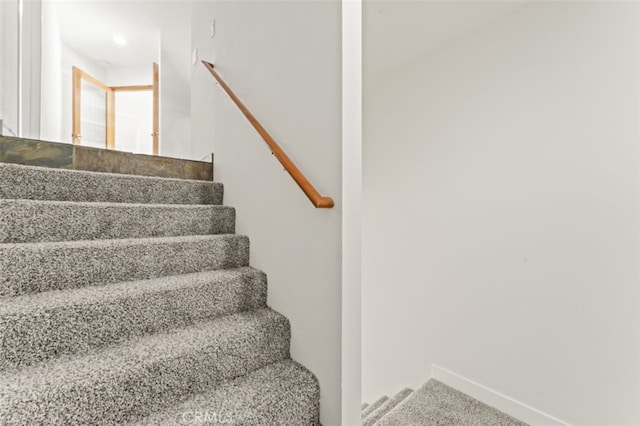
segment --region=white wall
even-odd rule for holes
[[[269,278],[269,304],[290,319],[292,326],[292,357],[303,364],[319,377],[322,391],[321,409],[322,423],[327,426],[339,426],[341,414],[341,150],[341,6],[339,2],[199,2],[192,6],[192,46],[199,49],[200,58],[214,62],[220,73],[320,192],[334,198],[337,207],[330,209],[315,209],[266,147],[263,141],[200,63],[192,69],[192,156],[197,159],[215,151],[215,179],[225,184],[225,204],[237,208],[237,231],[251,238],[251,265],[265,271]],[[216,18],[216,36],[210,40],[209,25]]]
[[[3,81],[5,73],[5,68],[9,65],[6,65],[10,62],[5,59],[0,67],[0,120],[2,119],[3,113],[4,104],[3,91],[4,87]],[[3,23],[2,29],[0,32],[0,46],[2,47],[2,51],[6,54],[7,53],[5,49],[4,41],[8,35],[3,34],[6,32],[6,27],[4,19],[7,13],[2,3],[0,3],[0,23]],[[0,125],[0,135],[2,131],[2,129]]]
[[[40,106],[41,110],[41,129],[40,138],[49,141],[62,141],[63,108],[62,95],[62,45],[56,4],[51,1],[43,1],[42,6],[42,68],[41,83],[42,97]]]
[[[153,155],[153,137],[151,136],[153,131],[153,92],[149,91],[143,91],[127,92],[116,92],[115,99],[115,149],[120,151]]]
[[[0,51],[2,55],[0,59],[0,105],[0,118],[3,123],[3,132],[10,135],[15,135],[31,138],[38,138],[40,133],[40,103],[41,89],[40,72],[41,60],[40,56],[41,48],[41,0],[35,0],[24,2],[20,8],[20,2],[13,0],[2,0],[0,4]]]
[[[640,425],[639,164],[639,4],[631,2],[536,2],[505,20],[440,48],[411,68],[400,71],[365,94],[363,260],[363,399],[369,401],[407,386],[418,386],[427,380],[431,364],[436,364],[575,425]]]
[[[109,86],[145,85],[151,85],[153,82],[153,63],[149,63],[148,65],[144,66],[114,67],[103,67],[104,77],[104,83]]]
[[[22,137],[36,139],[40,138],[41,116],[41,79],[42,19],[42,0],[31,0],[22,2],[22,12],[20,30],[20,71],[21,75],[20,84],[20,120],[18,134]]]
[[[178,158],[188,158],[191,153],[191,68],[191,39],[190,14],[186,14],[186,21],[182,30],[164,30],[161,35],[160,86],[161,123],[160,136],[160,155]]]
[[[362,208],[362,0],[342,1],[342,129],[342,159],[342,297],[342,424],[346,426],[360,424],[361,376],[361,278]]]
[[[9,134],[17,134],[18,130],[18,83],[17,85],[19,68],[18,61],[18,0],[2,0],[0,4],[0,50],[2,53],[2,59],[0,62],[0,118],[3,122],[4,130],[0,130],[0,133]]]

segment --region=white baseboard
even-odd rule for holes
[[[536,409],[498,392],[462,376],[434,364],[432,366],[431,377],[445,384],[509,415],[532,426],[571,426],[566,422],[561,420],[540,411]]]

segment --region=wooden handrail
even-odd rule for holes
[[[279,161],[306,195],[315,207],[320,208],[331,208],[335,205],[332,198],[321,195],[297,167],[284,152],[276,142],[247,108],[227,85],[222,79],[215,69],[213,64],[206,61],[201,61],[221,86],[234,103],[235,103],[251,124],[265,141],[272,153]]]

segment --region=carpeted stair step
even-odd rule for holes
[[[405,399],[376,423],[376,426],[436,425],[469,426],[485,425],[498,426],[527,426],[527,425],[467,395],[445,385],[437,380],[432,379]]]
[[[22,199],[97,202],[168,204],[222,204],[223,192],[223,185],[216,182],[162,178],[68,170],[0,163],[0,199]]]
[[[361,411],[367,408],[370,405],[367,403],[362,403],[361,406]]]
[[[205,271],[249,266],[249,240],[242,236],[225,234],[221,235],[134,239],[14,244],[0,244],[0,297],[10,296],[84,286],[145,279]]]
[[[364,419],[378,408],[387,401],[389,400],[388,396],[385,395],[380,398],[361,411],[361,418]]]
[[[231,379],[248,374],[270,364],[289,358],[290,328],[287,318],[269,309],[263,309],[223,317],[173,332],[153,335],[78,357],[63,357],[52,362],[0,374],[0,424],[36,424],[59,425],[119,424],[149,415],[153,412],[165,409]]]
[[[247,426],[319,426],[319,404],[320,392],[317,379],[308,370],[291,360],[285,360],[265,367],[248,375],[225,383],[182,403],[152,415],[135,424],[139,426],[164,425],[168,426],[194,424],[209,425],[229,424]]]
[[[235,233],[235,210],[230,207],[207,205],[194,205],[103,203],[27,200],[0,200],[0,243],[47,242],[105,239],[116,239],[221,234]]]
[[[63,355],[86,353],[94,349],[120,343],[126,340],[152,333],[167,332],[177,328],[190,326],[197,322],[239,312],[266,307],[267,282],[265,273],[248,267],[235,269],[180,275],[133,282],[127,282],[40,293],[4,299],[0,307],[0,370],[27,366]]]
[[[405,388],[393,397],[389,399],[374,411],[369,414],[362,422],[362,426],[372,426],[376,424],[376,422],[382,418],[396,406],[413,392],[411,389]]]

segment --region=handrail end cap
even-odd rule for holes
[[[316,209],[317,208],[333,208],[334,206],[334,202],[332,198],[328,197],[321,197],[315,204]]]

